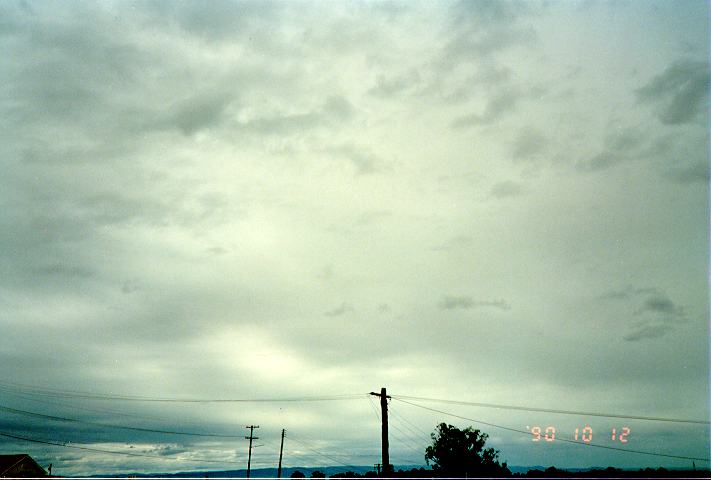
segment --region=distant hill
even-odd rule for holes
[[[168,473],[134,473],[112,474],[108,475],[102,474],[94,475],[94,477],[111,478],[125,478],[128,476],[139,478],[175,478],[179,477],[188,478],[215,478],[222,477],[245,478],[247,473],[246,469],[239,470],[211,471],[199,471]],[[374,471],[373,466],[328,466],[326,467],[283,467],[281,478],[288,478],[297,470],[305,474],[307,479],[313,471],[320,471],[329,476],[339,473],[350,471],[360,474]],[[275,478],[277,474],[277,468],[257,468],[251,469],[250,478]],[[411,468],[398,466],[395,468]]]
[[[693,470],[639,469],[614,469],[610,467],[569,468],[561,469],[536,465],[534,466],[507,466],[516,478],[524,478],[528,476],[543,478],[567,477],[606,478],[614,477],[621,478],[709,478],[709,470]],[[99,474],[93,477],[112,478],[124,478],[128,477],[145,478],[175,478],[179,477],[188,478],[245,478],[247,473],[246,469],[239,470],[209,471],[198,471],[171,473],[130,473],[105,475]],[[282,472],[282,479],[289,479],[292,473],[298,470],[304,474],[308,480],[312,472],[321,471],[329,477],[339,473],[352,472],[362,475],[375,470],[372,466],[326,466],[324,467],[283,467]],[[275,478],[277,474],[277,468],[258,468],[251,470],[251,478]],[[420,468],[421,466],[408,465],[406,466],[395,466],[396,471]]]

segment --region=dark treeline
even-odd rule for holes
[[[433,472],[431,469],[419,468],[420,469],[402,470],[398,470],[387,475],[388,478],[433,478]],[[359,474],[352,472],[347,472],[339,474],[334,474],[329,478],[381,478],[382,476],[374,471],[363,474]]]
[[[543,470],[534,469],[524,473],[512,473],[508,471],[508,475],[498,476],[493,478],[711,478],[711,470],[671,470],[663,468],[645,468],[637,470],[627,470],[611,467],[603,469],[597,469],[569,471],[551,466]],[[421,468],[408,470],[398,470],[387,475],[388,478],[426,478],[431,479],[445,477],[430,469]],[[342,478],[379,478],[383,476],[374,471],[364,473],[348,472],[333,474],[327,478]],[[470,474],[467,478],[491,478],[493,477]],[[310,478],[324,478],[318,475]],[[292,478],[304,478],[299,476],[295,477],[292,474]]]
[[[608,467],[604,469],[593,469],[582,471],[568,471],[551,466],[544,470],[530,470],[524,474],[513,474],[512,477],[558,478],[579,478],[583,477],[588,478],[709,478],[711,471],[707,470],[669,470],[661,467],[656,469],[650,468],[645,468],[637,470],[625,470],[613,467]]]

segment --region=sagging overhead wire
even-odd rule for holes
[[[414,443],[407,435],[407,434],[393,424],[390,424],[390,428],[391,427],[398,432],[404,436],[396,435],[394,432],[390,431],[389,434],[391,437],[399,442],[401,447],[403,447],[409,450],[417,455],[423,454],[426,448],[422,448]]]
[[[0,405],[0,411],[20,415],[54,421],[77,423],[101,427],[153,433],[189,436],[227,438],[243,438],[243,436],[222,434],[187,432],[153,429],[147,428],[126,426],[96,422],[63,417],[55,416],[17,409]]]
[[[362,398],[364,394],[346,394],[322,396],[255,398],[192,398],[160,397],[125,395],[117,395],[48,388],[43,388],[7,382],[0,382],[1,386],[13,388],[27,394],[66,398],[77,398],[99,400],[145,402],[184,403],[264,403],[313,402],[346,400]]]
[[[711,421],[705,420],[660,417],[618,414],[610,413],[591,412],[556,409],[551,409],[531,407],[508,405],[455,400],[440,399],[400,395],[391,395],[391,398],[399,400],[410,400],[451,404],[479,407],[490,408],[548,413],[583,416],[630,419],[635,420],[694,424],[709,425]]]
[[[66,403],[55,399],[49,400],[45,398],[40,398],[34,397],[30,394],[21,393],[15,392],[4,387],[0,386],[0,392],[7,396],[7,395],[37,404],[50,405],[54,407],[59,407],[74,410],[80,410],[94,413],[109,414],[128,418],[164,422],[169,421],[164,418],[146,415],[141,415],[133,413],[128,413],[112,409],[102,408],[91,408],[84,405],[78,405],[75,403]]]
[[[191,462],[208,463],[225,464],[225,463],[242,465],[244,462],[240,462],[225,460],[214,460],[187,458],[174,457],[163,455],[155,455],[133,452],[124,452],[88,447],[72,444],[41,440],[0,432],[0,436],[29,442],[87,451],[134,457],[142,457]]]
[[[560,437],[556,437],[556,441],[560,441],[580,445],[624,452],[670,458],[689,460],[693,460],[709,462],[709,458],[676,455],[645,451],[620,448],[573,440]],[[402,397],[398,398],[392,397],[394,400],[423,409],[434,412],[469,421],[505,430],[523,434],[530,436],[530,432],[487,422],[462,416],[448,412],[413,403],[402,399]]]
[[[405,418],[399,413],[391,408],[390,407],[389,413],[392,417],[398,420],[403,422],[402,426],[406,428],[416,436],[413,438],[426,438],[429,440],[431,436],[431,432],[427,432]]]
[[[323,453],[313,448],[305,440],[297,438],[292,434],[289,438],[299,444],[306,449],[310,451],[317,456],[325,458],[347,467],[352,467],[352,464],[347,464],[336,458],[330,454]]]
[[[375,416],[379,422],[381,421],[381,417],[380,413],[370,395],[369,394],[367,398],[368,400],[370,405],[373,411]]]

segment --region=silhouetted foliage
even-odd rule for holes
[[[400,469],[387,475],[390,478],[401,478],[405,479],[420,478],[432,478],[434,472],[430,469],[419,468],[419,469],[404,470]],[[340,478],[382,478],[376,471],[371,471],[361,474],[351,471],[347,471],[347,472],[335,474],[328,477],[333,479]]]
[[[301,472],[297,470],[291,474],[290,478],[306,478],[304,473]]]
[[[360,478],[363,476],[353,471],[347,471],[342,473],[337,473],[330,476],[330,478]]]
[[[326,476],[323,472],[316,470],[311,473],[310,478],[315,479],[321,479],[326,478]]]
[[[495,477],[512,476],[506,463],[501,464],[498,460],[498,451],[492,448],[484,448],[488,435],[470,427],[462,430],[450,425],[441,422],[436,428],[435,432],[431,434],[433,444],[426,448],[425,458],[428,464],[433,466],[434,476],[447,477],[475,477],[480,476]]]
[[[662,467],[654,469],[648,467],[643,469],[635,470],[625,470],[613,467],[608,467],[604,469],[595,468],[588,470],[583,470],[569,471],[550,466],[544,470],[535,469],[530,470],[524,474],[517,474],[513,476],[518,477],[553,478],[709,478],[709,470],[668,470]]]
[[[389,476],[396,478],[404,478],[406,479],[411,478],[433,478],[433,471],[430,469],[418,468],[420,469],[402,470],[398,470]]]

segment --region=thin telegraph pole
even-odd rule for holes
[[[382,453],[382,471],[384,477],[393,472],[392,471],[392,466],[389,460],[389,451],[388,428],[387,401],[390,397],[386,393],[386,388],[382,386],[380,394],[374,392],[370,392],[371,395],[380,397],[382,427],[381,431]]]
[[[251,464],[252,441],[259,438],[260,437],[255,437],[253,436],[253,432],[255,428],[259,428],[259,426],[250,425],[245,427],[246,428],[250,429],[250,433],[249,437],[245,437],[245,439],[249,439],[249,448],[248,459],[247,478],[250,478],[251,466]]]
[[[282,429],[281,438],[281,442],[279,458],[277,477],[279,479],[281,478],[282,466],[282,458],[284,442],[285,434],[285,429]]]

